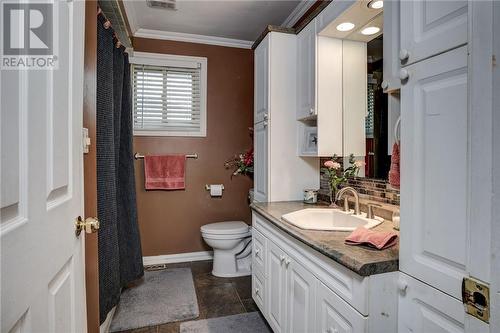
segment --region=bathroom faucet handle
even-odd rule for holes
[[[367,206],[367,216],[365,216],[369,219],[373,219],[374,218],[373,207],[382,207],[382,205],[375,203],[368,203]]]

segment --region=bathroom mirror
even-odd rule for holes
[[[342,107],[342,152],[344,169],[349,167],[349,155],[354,155],[356,160],[364,162],[358,173],[359,177],[387,180],[391,162],[390,149],[392,142],[393,130],[389,128],[389,119],[387,96],[381,87],[383,76],[383,1],[358,1],[317,34],[323,38],[342,40],[342,94],[343,98]]]

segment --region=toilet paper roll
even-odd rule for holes
[[[211,184],[210,187],[210,195],[213,197],[218,197],[222,196],[223,189],[223,185],[221,184]]]

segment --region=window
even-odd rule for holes
[[[206,136],[206,88],[207,58],[178,56],[135,52],[131,60],[132,99],[133,105],[134,135],[165,136]]]

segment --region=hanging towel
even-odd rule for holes
[[[181,190],[185,189],[185,162],[186,158],[185,155],[167,155],[163,156],[144,156],[145,182],[145,190]]]
[[[346,245],[366,245],[380,250],[388,248],[396,244],[398,236],[396,232],[379,232],[367,229],[363,227],[357,227],[345,240]]]
[[[393,145],[392,153],[391,158],[391,164],[388,179],[389,177],[389,182],[393,187],[398,188],[400,187],[400,149],[399,145],[396,141]]]

